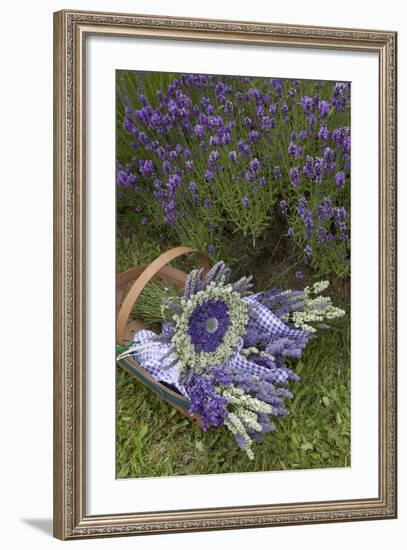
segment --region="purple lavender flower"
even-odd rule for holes
[[[330,147],[326,147],[324,150],[324,157],[323,155],[324,163],[324,167],[328,169],[334,169],[336,164],[335,160],[335,156],[334,152]]]
[[[116,173],[116,183],[118,187],[124,188],[128,188],[132,186],[136,183],[136,177],[129,168],[126,168],[126,170],[117,170]]]
[[[303,278],[303,272],[301,271],[297,271],[295,274],[296,279],[300,280],[301,279]]]
[[[210,199],[208,198],[207,197],[204,201],[204,206],[209,209],[212,207],[212,203]]]
[[[330,103],[324,100],[319,100],[318,103],[318,108],[320,115],[322,118],[326,118],[328,116],[330,108]]]
[[[300,181],[299,169],[298,167],[294,167],[289,170],[289,175],[291,182],[291,183],[294,187],[298,187],[299,186],[301,182]]]
[[[235,151],[234,150],[229,152],[229,159],[234,163],[235,163],[237,159],[237,155]]]
[[[212,352],[216,350],[222,342],[229,326],[229,318],[228,309],[225,303],[221,300],[208,300],[200,305],[196,306],[189,319],[188,332],[192,343],[197,351]]]
[[[288,146],[288,147],[287,151],[290,156],[295,157],[296,153],[296,149],[297,147],[295,142],[293,141],[291,141]]]
[[[250,170],[254,173],[258,171],[260,167],[260,163],[258,159],[259,158],[254,157],[250,162],[249,164]]]
[[[250,151],[250,147],[241,139],[239,139],[238,142],[238,147],[239,151],[242,156],[246,156],[248,155]]]
[[[249,198],[246,196],[244,196],[242,200],[243,205],[246,206],[249,204]]]
[[[304,110],[307,113],[311,112],[311,111],[313,107],[313,99],[309,96],[302,96],[299,102],[300,105]]]
[[[211,146],[217,146],[219,143],[219,136],[217,135],[214,135],[210,136],[209,142]]]
[[[200,416],[203,428],[205,430],[211,427],[222,425],[228,414],[226,406],[228,402],[225,398],[220,395],[216,390],[213,381],[204,376],[194,376],[191,382],[188,386],[188,393],[190,400],[190,412],[193,414],[199,414]]]
[[[312,235],[313,221],[312,214],[308,206],[307,200],[303,197],[300,197],[298,204],[297,211],[306,228],[306,236],[309,240]]]
[[[213,181],[214,177],[214,172],[212,170],[208,169],[205,172],[205,177],[206,179],[209,183]]]
[[[216,150],[212,150],[209,157],[209,163],[212,164],[216,163],[219,157],[219,152]]]
[[[331,98],[331,102],[334,107],[336,111],[343,112],[345,109],[347,103],[347,99],[346,94],[349,88],[348,84],[344,83],[340,83],[336,82],[334,86]]]
[[[140,159],[139,164],[139,169],[141,174],[145,177],[151,176],[154,168],[152,160],[148,159],[149,160],[144,160]]]
[[[336,173],[335,178],[336,185],[338,188],[342,188],[344,186],[345,182],[345,173],[342,171],[340,171]]]
[[[265,131],[269,131],[270,129],[274,129],[276,126],[276,119],[273,117],[267,116],[263,116],[261,120],[261,128]]]
[[[196,124],[194,130],[194,132],[197,137],[202,138],[204,134],[204,127],[200,124]]]
[[[254,179],[254,174],[249,169],[245,174],[244,176],[247,181],[251,183]]]
[[[255,143],[259,138],[260,137],[260,133],[256,130],[253,130],[249,132],[248,138],[248,142],[251,144]]]
[[[216,248],[213,244],[209,244],[208,247],[208,252],[210,255],[214,255],[216,252]]]
[[[319,130],[318,133],[318,137],[320,140],[327,141],[329,136],[329,132],[327,127],[323,125],[322,125]]]
[[[307,155],[305,164],[303,168],[303,171],[306,176],[310,179],[313,178],[314,174],[314,161],[312,156],[308,155]]]
[[[317,239],[318,243],[322,243],[326,240],[326,236],[327,232],[325,228],[321,226],[319,226],[317,230]]]
[[[188,186],[189,188],[192,192],[196,192],[197,188],[197,186],[195,182],[193,181],[191,181]]]
[[[283,199],[283,200],[280,201],[279,205],[281,213],[286,214],[287,212],[287,201]]]
[[[277,180],[281,179],[282,175],[280,168],[277,166],[275,166],[273,170],[274,176],[275,179]]]
[[[331,197],[327,196],[325,197],[324,197],[321,203],[317,208],[318,216],[321,222],[324,222],[328,220],[332,217],[333,212],[332,207],[332,202]]]

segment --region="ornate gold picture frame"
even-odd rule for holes
[[[285,525],[395,518],[397,513],[396,370],[396,166],[397,33],[388,31],[334,28],[122,14],[87,12],[64,10],[54,14],[54,401],[54,536],[61,539],[263,527]],[[185,42],[209,42],[215,44],[240,44],[246,47],[257,46],[336,50],[352,52],[370,52],[377,55],[379,111],[377,143],[379,160],[377,209],[378,223],[378,256],[378,342],[371,342],[378,347],[378,479],[377,497],[277,504],[258,503],[245,506],[213,507],[159,511],[144,511],[92,515],[87,512],[87,380],[86,371],[87,315],[86,251],[87,247],[86,214],[87,210],[86,179],[86,51],[87,39],[93,36]]]

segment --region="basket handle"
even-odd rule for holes
[[[134,305],[144,288],[168,263],[180,256],[191,253],[195,253],[203,266],[206,272],[209,268],[209,262],[207,257],[203,254],[189,247],[176,247],[163,253],[151,263],[145,269],[136,280],[131,287],[124,300],[119,312],[117,320],[117,343],[123,343],[124,339],[125,331],[129,316]]]

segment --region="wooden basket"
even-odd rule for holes
[[[124,344],[132,341],[135,333],[146,327],[142,320],[130,319],[130,314],[138,298],[146,285],[153,280],[159,280],[174,285],[178,292],[183,292],[187,274],[181,270],[173,268],[167,264],[176,258],[185,254],[194,253],[199,259],[204,269],[204,274],[209,268],[208,258],[194,249],[187,247],[178,247],[165,252],[150,264],[139,266],[117,276],[117,343]],[[190,420],[201,426],[200,416],[190,414],[190,401],[176,390],[158,381],[152,376],[131,357],[127,356],[119,360],[118,364],[128,373],[149,388],[183,414]]]

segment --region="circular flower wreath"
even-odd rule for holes
[[[163,305],[163,310],[170,313],[170,321],[163,322],[161,335],[145,330],[137,332],[127,353],[132,354],[137,362],[158,380],[171,385],[190,400],[190,413],[199,414],[204,429],[225,425],[234,435],[239,446],[244,449],[250,458],[255,458],[251,445],[275,428],[271,418],[288,415],[283,399],[293,397],[287,386],[288,381],[300,379],[286,364],[286,359],[300,359],[303,350],[316,331],[315,324],[344,315],[344,311],[333,306],[330,297],[319,295],[329,286],[326,280],[300,291],[273,288],[265,292],[251,293],[251,277],[244,277],[234,283],[229,283],[232,271],[222,262],[217,262],[204,278],[201,270],[194,270],[188,275],[183,296],[167,300]]]

